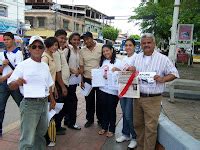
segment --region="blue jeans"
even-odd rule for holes
[[[23,99],[20,105],[21,121],[21,133],[19,149],[22,150],[45,150],[46,148],[46,142],[45,137],[44,137],[47,131],[48,127],[48,115],[47,117],[48,109],[48,99],[47,97],[45,98]]]
[[[133,121],[133,108],[134,100],[131,98],[126,98],[124,97],[120,99],[120,102],[123,114],[123,126],[122,131],[123,135],[128,136],[126,137],[130,137],[130,134],[134,140],[135,138],[136,140],[136,134],[134,130]]]
[[[23,97],[18,88],[18,90],[10,90],[7,84],[7,81],[2,82],[4,83],[0,83],[0,127],[2,126],[4,118],[6,104],[9,97],[11,95],[12,97],[15,101],[18,106],[19,106],[21,101],[22,101]]]

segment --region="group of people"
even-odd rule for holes
[[[91,73],[92,69],[99,68],[104,70],[104,79],[108,78],[108,70],[115,74],[117,71],[146,72],[156,72],[154,78],[155,84],[146,84],[140,83],[140,98],[136,99],[124,97],[118,98],[118,90],[108,88],[109,84],[103,87],[93,87],[88,96],[85,96],[86,106],[86,117],[87,121],[83,127],[88,128],[93,125],[94,121],[95,110],[96,110],[97,122],[101,129],[98,133],[100,135],[105,135],[112,138],[115,132],[116,116],[116,108],[120,100],[121,107],[123,114],[123,122],[122,135],[116,139],[116,142],[122,142],[130,140],[129,148],[133,148],[137,147],[137,150],[154,150],[156,145],[158,120],[160,112],[160,108],[162,96],[161,95],[164,90],[165,83],[179,77],[177,70],[170,60],[165,56],[156,51],[155,46],[156,44],[154,35],[146,32],[141,38],[141,46],[144,52],[137,54],[134,53],[135,43],[134,39],[127,39],[125,43],[125,49],[128,55],[122,60],[118,59],[115,51],[112,45],[107,44],[103,45],[94,41],[92,33],[88,32],[82,34],[76,33],[72,33],[67,42],[67,34],[65,30],[60,29],[55,32],[55,37],[49,37],[44,40],[38,36],[31,36],[28,47],[30,54],[30,58],[23,60],[23,55],[21,51],[15,47],[13,34],[9,32],[3,34],[6,50],[0,54],[0,70],[2,74],[0,81],[0,130],[2,135],[2,126],[7,99],[11,95],[20,108],[21,120],[21,125],[20,150],[29,149],[33,149],[42,150],[46,148],[46,142],[50,142],[52,147],[54,146],[48,138],[48,119],[47,115],[48,111],[55,108],[56,103],[61,102],[65,103],[62,110],[54,117],[57,135],[64,135],[66,128],[63,127],[61,122],[64,118],[64,125],[76,130],[81,130],[80,126],[76,124],[76,118],[77,104],[78,100],[76,94],[76,89],[79,84],[83,89],[85,83],[92,84],[92,77]],[[79,45],[82,38],[84,42],[84,46],[80,49]],[[48,101],[51,103],[48,108]]]

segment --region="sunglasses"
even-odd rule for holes
[[[31,48],[34,49],[38,48],[39,49],[44,49],[44,46],[40,45],[36,46],[38,45],[32,45]]]

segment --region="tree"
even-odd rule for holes
[[[135,34],[136,35],[130,35],[129,39],[130,38],[133,38],[135,40],[139,40],[140,38],[140,36]]]
[[[113,41],[115,41],[117,39],[119,32],[120,31],[116,28],[109,26],[105,26],[102,31],[103,35],[104,38],[109,39]]]
[[[145,3],[141,3],[139,7],[138,7],[134,10],[135,14],[135,15],[131,16],[129,20],[137,20],[139,24],[140,23],[142,32],[150,32],[155,34],[156,39],[160,39],[167,40],[171,33],[170,29],[172,25],[172,21],[174,4],[174,0],[158,0],[160,1],[156,4],[150,1],[150,2]],[[179,24],[194,24],[194,39],[198,38],[199,40],[200,36],[200,13],[198,13],[200,9],[200,5],[199,0],[191,0],[189,1],[185,0],[181,0],[181,3],[179,17]],[[188,4],[189,2],[189,6],[188,8]]]

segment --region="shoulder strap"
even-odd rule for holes
[[[67,58],[67,62],[69,65],[69,60],[71,53],[71,51],[69,47],[68,50],[69,48]]]
[[[13,71],[15,68],[10,62],[8,58],[5,51],[4,50],[4,54],[5,60],[6,58],[9,62],[8,64]]]

